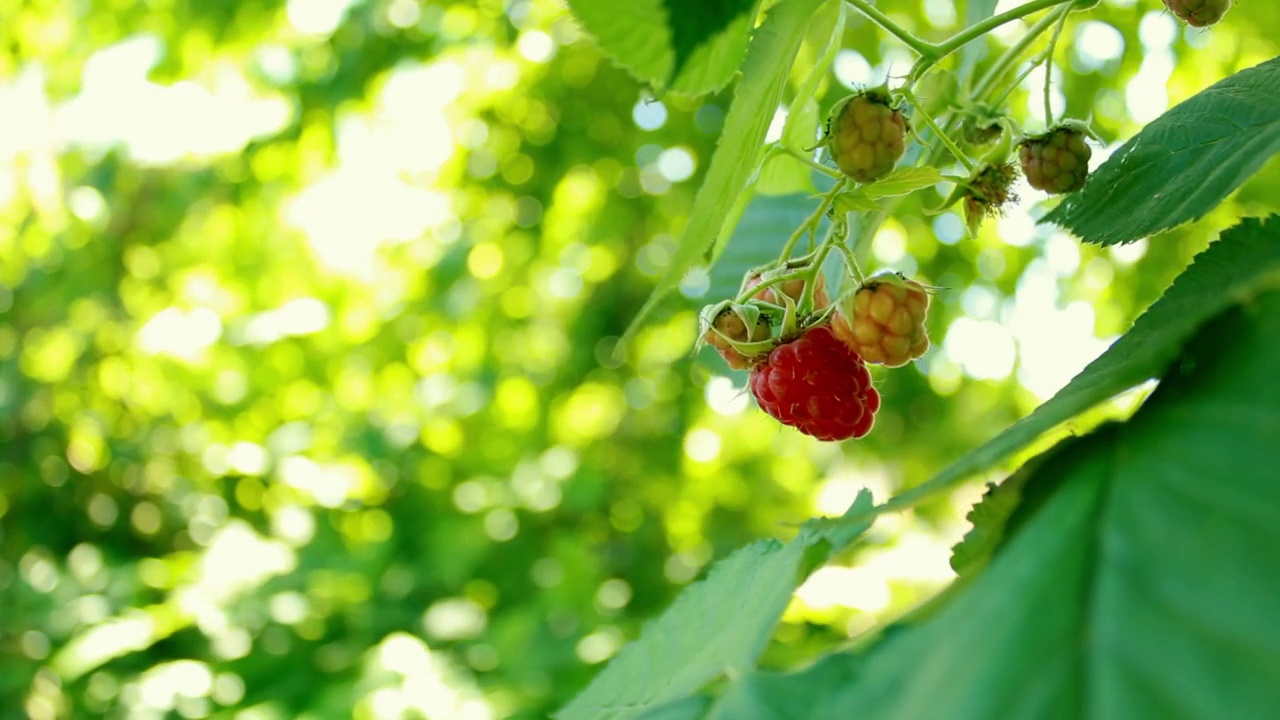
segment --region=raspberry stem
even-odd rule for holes
[[[883,29],[896,37],[922,57],[933,57],[937,52],[937,47],[917,37],[903,28],[871,4],[865,0],[845,0],[869,19]],[[1064,0],[1056,0],[1060,3]],[[1042,2],[1046,0],[1036,0]]]
[[[904,86],[896,91],[906,99],[934,133],[938,136],[939,140],[956,159],[971,173],[974,168],[974,164],[948,135],[941,129],[908,87]]]
[[[1053,114],[1051,104],[1051,83],[1054,51],[1064,26],[1068,13],[1059,13],[1045,56],[1044,110],[1046,129],[1053,126]]]
[[[856,254],[843,242],[837,244],[837,247],[843,255],[847,267],[857,282],[860,287],[865,281],[865,277],[856,258]]]
[[[785,146],[780,146],[782,151],[803,163],[812,169],[833,178],[841,178],[842,174],[835,169],[824,166],[806,155],[792,148]]]
[[[1003,53],[991,67],[979,82],[973,93],[974,99],[979,99],[987,94],[995,83],[1018,59],[1032,43],[1062,17],[1070,12],[1071,6],[1066,5],[1047,15],[1035,23],[1020,40]]]
[[[1018,7],[990,17],[963,30],[942,43],[934,46],[937,54],[933,61],[938,61],[972,41],[1007,23],[1045,9],[1066,3],[1074,3],[1076,0],[1033,0]]]
[[[842,191],[846,184],[846,180],[842,175],[824,197],[822,202],[819,206],[792,234],[788,239],[779,256],[784,262],[789,257],[800,237],[806,231],[816,228],[822,217],[833,204],[836,196]]]

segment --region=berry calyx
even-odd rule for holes
[[[1061,126],[1046,133],[1022,140],[1018,147],[1020,164],[1023,173],[1032,187],[1052,194],[1063,194],[1077,191],[1084,186],[1089,170],[1088,165],[1092,152],[1085,140],[1085,133],[1073,127]]]
[[[964,113],[961,129],[963,139],[972,146],[979,147],[990,145],[1000,139],[1005,131],[1005,125],[1009,122],[1008,118],[997,109],[984,105],[979,105]]]
[[[860,183],[871,183],[889,174],[905,152],[905,145],[908,128],[905,116],[893,106],[887,91],[878,88],[865,91],[845,98],[834,107],[827,121],[826,147],[837,167],[847,176]]]
[[[985,217],[1001,215],[1006,204],[1017,201],[1017,197],[1012,191],[1012,185],[1017,176],[1016,165],[1008,162],[984,162],[971,175],[961,189],[966,224],[970,234],[976,233]]]
[[[767,359],[752,371],[749,383],[753,394],[764,411],[781,422],[815,438],[829,441],[863,437],[871,430],[881,398],[872,385],[870,375],[863,361],[834,335],[829,325],[821,325],[808,330],[794,340],[778,346],[770,352]]]
[[[1165,7],[1178,18],[1190,26],[1199,28],[1213,25],[1219,22],[1230,8],[1232,4],[1231,0],[1164,0]]]
[[[781,306],[785,305],[784,295],[797,304],[801,302],[807,281],[801,278],[793,278],[762,289],[752,295],[753,298],[772,304]],[[781,274],[794,272],[794,268],[785,267],[762,274],[757,272],[749,273],[743,283],[742,292],[765,283]],[[818,272],[815,277],[813,296],[813,310],[817,311],[829,305],[830,299],[825,287],[825,280],[822,273]]]
[[[866,362],[882,364],[888,367],[899,367],[923,355],[930,345],[925,326],[929,301],[929,296],[922,285],[897,273],[882,273],[869,279],[853,293],[841,298],[832,325],[833,334]]]
[[[702,340],[716,349],[731,369],[749,369],[760,363],[772,347],[770,325],[767,317],[751,305],[740,305],[726,301],[704,308],[702,317],[703,331]]]

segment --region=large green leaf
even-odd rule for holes
[[[954,462],[931,480],[891,500],[885,509],[908,505],[922,497],[989,468],[1037,439],[1045,432],[1117,394],[1162,374],[1184,343],[1205,320],[1223,311],[1226,307],[1265,288],[1280,288],[1280,215],[1265,220],[1249,219],[1224,233],[1179,276],[1160,299],[1137,320],[1132,329],[1065,386],[1053,398],[985,444]]]
[[[663,0],[567,0],[570,8],[584,28],[616,62],[641,81],[660,91],[668,91],[687,96],[698,96],[721,89],[730,81],[743,58],[756,12],[756,0],[723,0],[686,7]]]
[[[796,586],[821,558],[844,547],[869,527],[869,523],[835,520],[809,520],[797,538],[785,545],[773,540],[755,542],[715,565],[705,579],[688,587],[660,617],[646,626],[638,640],[627,645],[577,698],[555,715],[562,720],[637,718],[647,712],[689,696],[722,673],[741,674],[751,669],[772,633]],[[872,506],[870,493],[862,492],[850,508],[845,518],[865,514]],[[679,715],[689,706],[682,702],[670,711]]]
[[[1280,57],[1224,79],[1163,114],[1126,143],[1092,174],[1082,190],[1068,197],[1042,220],[1066,227],[1085,241],[1107,245],[1130,242],[1196,219],[1213,209],[1280,150]]]
[[[711,716],[739,720],[849,717],[854,708],[859,718],[1275,718],[1280,710],[1280,623],[1276,623],[1275,600],[1280,594],[1280,426],[1280,292],[1268,291],[1218,314],[1187,347],[1155,393],[1130,422],[1107,425],[1088,437],[1074,439],[1034,470],[1026,488],[1047,494],[1043,503],[1018,526],[985,570],[926,621],[892,629],[864,655],[834,654],[800,674],[754,674],[730,687]]]
[[[662,0],[668,12],[674,57],[673,76],[677,76],[694,55],[696,51],[711,39],[732,28],[741,27],[743,31],[739,34],[744,40],[749,27],[750,17],[756,0],[707,0],[697,3],[686,3],[675,0]]]
[[[675,61],[667,13],[662,0],[632,0],[620,1],[582,0],[567,0],[569,8],[584,28],[615,61],[639,80],[655,85],[663,84],[671,75]]]
[[[788,0],[773,8],[764,22],[755,32],[742,67],[742,78],[737,88],[705,177],[696,197],[692,212],[672,259],[651,295],[639,311],[624,336],[624,342],[664,297],[702,257],[715,240],[726,214],[730,212],[760,160],[765,136],[786,84],[790,69],[811,18],[822,0]]]

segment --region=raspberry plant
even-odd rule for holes
[[[928,481],[874,506],[866,492],[838,519],[813,519],[787,544],[763,540],[724,559],[619,654],[559,718],[976,717],[1273,717],[1280,714],[1280,636],[1262,578],[1280,574],[1280,488],[1274,481],[1280,443],[1280,385],[1272,377],[1280,362],[1280,219],[1244,219],[1202,254],[1128,332],[1049,401]],[[929,308],[958,301],[949,291],[881,267],[866,275],[867,246],[886,219],[900,213],[961,212],[969,235],[995,232],[990,220],[1014,202],[1020,177],[1053,208],[1039,218],[1105,247],[1140,240],[1204,217],[1280,151],[1280,57],[1215,83],[1158,117],[1096,164],[1088,113],[1058,118],[1050,102],[1057,46],[1065,28],[1097,10],[1097,0],[1033,0],[996,14],[994,2],[968,2],[965,29],[937,41],[919,37],[869,1],[779,0],[757,21],[754,2],[722,2],[695,12],[706,42],[695,43],[675,10],[668,51],[657,61],[601,3],[571,2],[588,32],[654,91],[691,94],[716,90],[740,73],[718,143],[676,253],[632,329],[697,265],[715,267],[751,206],[763,173],[781,158],[809,170],[814,191],[808,216],[702,311],[701,338],[739,371],[764,413],[824,442],[873,437],[883,373],[929,355]],[[1063,440],[991,490],[971,514],[973,528],[952,556],[962,582],[882,634],[786,674],[755,667],[798,580],[859,538],[878,515],[910,508],[1004,461],[1094,407],[1153,378],[1159,388],[1132,417]],[[822,133],[804,130],[851,22],[871,23],[916,58],[903,72],[830,101]],[[1043,118],[1019,124],[1005,103],[1031,70],[1044,67]],[[1194,29],[1229,21],[1230,1],[1163,0],[1170,14]],[[779,142],[764,141],[774,109],[785,101],[790,112]],[[988,33],[1020,27],[1010,45],[989,54]],[[747,50],[737,66],[716,65],[740,39]],[[1202,607],[1231,608],[1211,619],[1196,614]],[[815,35],[827,40],[802,54]]]

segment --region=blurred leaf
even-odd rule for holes
[[[972,76],[974,70],[985,49],[986,37],[968,43],[960,52],[961,56],[960,66],[957,74],[961,87],[967,87]],[[965,27],[971,26],[994,15],[999,0],[969,0],[965,4]]]
[[[706,578],[686,588],[664,613],[645,627],[639,639],[627,645],[577,698],[555,715],[562,720],[638,718],[648,710],[692,694],[722,673],[738,674],[750,670],[770,637],[797,584],[811,568],[810,549],[824,543],[823,555],[840,550],[869,527],[869,522],[851,523],[841,520],[810,520],[796,539],[784,545],[775,540],[757,541],[714,565]],[[870,492],[862,491],[844,517],[865,514],[872,506]]]
[[[1120,339],[1047,402],[991,440],[956,461],[926,483],[899,497],[899,502],[946,487],[963,478],[986,469],[1035,440],[1040,434],[1117,394],[1161,374],[1176,357],[1180,347],[1204,321],[1243,299],[1280,285],[1280,215],[1265,220],[1249,219],[1225,232],[1178,277],[1160,299],[1150,307]]]
[[[1130,242],[1202,217],[1263,166],[1280,148],[1280,57],[1224,79],[1163,114],[1127,142],[1090,176],[1083,189],[1069,196],[1042,220],[1060,225],[1087,241],[1107,245]]]
[[[731,686],[711,717],[741,719],[842,717],[851,707],[867,718],[1223,717],[1274,717],[1280,714],[1280,633],[1271,599],[1280,594],[1280,486],[1275,482],[1276,428],[1280,426],[1280,384],[1272,379],[1280,360],[1280,293],[1270,292],[1216,316],[1189,345],[1182,359],[1135,418],[1068,442],[1033,470],[1026,483],[1049,493],[1044,504],[1021,526],[991,564],[932,618],[918,625],[893,628],[863,656],[836,654],[797,674],[756,673]],[[1224,563],[1221,551],[1230,549],[1234,559]]]
[[[674,255],[650,296],[633,319],[624,336],[624,342],[639,328],[644,319],[710,248],[715,256],[716,233],[759,162],[765,137],[808,23],[821,0],[790,0],[771,9],[763,24],[755,32],[742,67],[742,78],[736,90],[706,175],[694,201],[692,212]]]
[[[900,167],[882,179],[860,188],[870,199],[903,196],[918,190],[936,185],[944,180],[940,171],[934,167]]]
[[[813,198],[805,193],[773,196],[758,195],[748,204],[735,232],[723,255],[711,270],[707,297],[717,300],[733,296],[738,291],[745,273],[776,258],[782,246],[790,235],[808,216],[816,206]]]
[[[833,208],[838,212],[876,212],[880,209],[880,205],[874,199],[870,198],[863,188],[858,188],[854,190],[842,192],[837,195],[833,203]]]
[[[568,6],[585,29],[616,62],[639,80],[657,86],[670,79],[675,61],[673,53],[671,32],[662,0],[603,2],[599,0],[567,0]]]
[[[754,188],[754,194],[762,196],[792,195],[800,193],[811,194],[814,189],[812,181],[813,170],[795,158],[785,154],[777,154],[765,160]]]
[[[693,695],[658,707],[648,711],[640,716],[640,720],[697,720],[703,717],[712,702],[711,698],[703,695]]]
[[[793,102],[784,127],[781,139],[781,143],[785,146],[800,152],[804,152],[814,147],[817,141],[817,131],[820,123],[819,106],[816,98],[810,97],[798,102]]]

